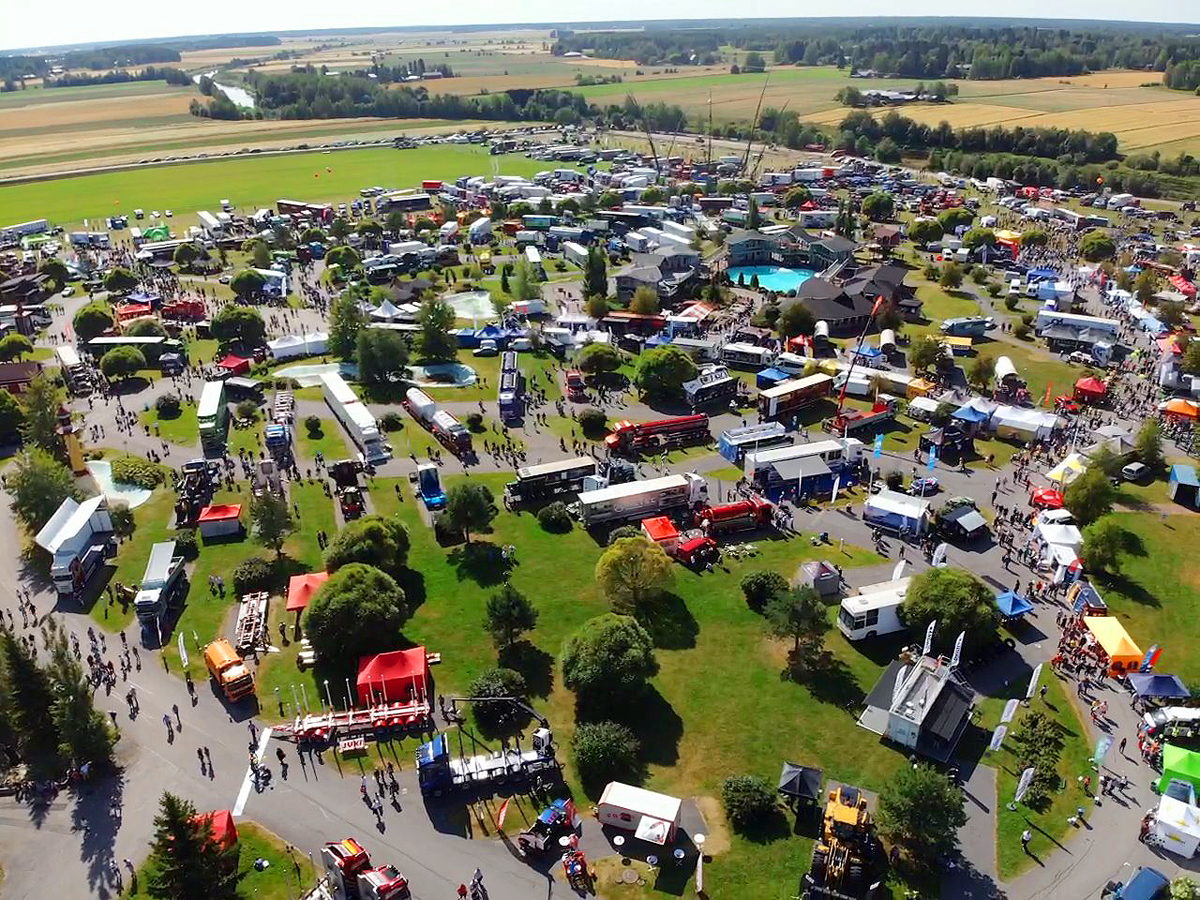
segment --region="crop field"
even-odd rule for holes
[[[7,222],[46,217],[63,227],[120,213],[130,214],[133,207],[175,211],[172,227],[177,231],[194,222],[195,212],[216,207],[221,198],[230,198],[238,209],[248,213],[282,198],[310,201],[346,201],[357,196],[365,186],[410,187],[427,178],[446,179],[473,172],[481,174],[514,174],[530,176],[545,168],[545,163],[519,156],[492,157],[476,146],[438,145],[405,150],[380,147],[324,153],[302,153],[279,156],[248,156],[176,166],[163,166],[0,186],[0,207]]]

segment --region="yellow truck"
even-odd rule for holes
[[[219,685],[227,700],[235,702],[246,696],[253,695],[256,690],[253,675],[243,660],[226,639],[220,639],[207,645],[204,652],[204,659],[210,675]]]

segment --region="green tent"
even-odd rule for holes
[[[1159,793],[1164,792],[1170,781],[1175,780],[1183,781],[1192,784],[1200,793],[1200,754],[1168,743],[1163,749],[1163,774],[1159,783]]]

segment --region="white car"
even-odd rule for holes
[[[68,297],[73,295],[74,291],[74,286],[69,285],[64,287],[60,293],[61,297]]]
[[[173,213],[171,209],[166,209],[164,212],[164,216],[169,218],[173,216]]]
[[[151,212],[150,217],[153,219],[158,218],[160,214],[157,210]]]

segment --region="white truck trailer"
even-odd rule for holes
[[[707,501],[707,482],[703,477],[692,473],[685,473],[620,484],[580,493],[578,503],[578,517],[585,527],[607,523],[618,523],[690,509]]]
[[[361,452],[365,461],[373,465],[387,461],[391,456],[391,448],[383,439],[374,417],[340,375],[335,373],[321,374],[323,396],[334,415],[347,431]]]
[[[166,617],[174,598],[183,594],[179,589],[186,581],[183,576],[185,559],[175,555],[175,540],[153,544],[140,588],[134,599],[135,612],[143,631],[143,640],[147,642],[147,646],[161,646],[164,632],[163,628]],[[155,643],[148,641],[153,636]]]

